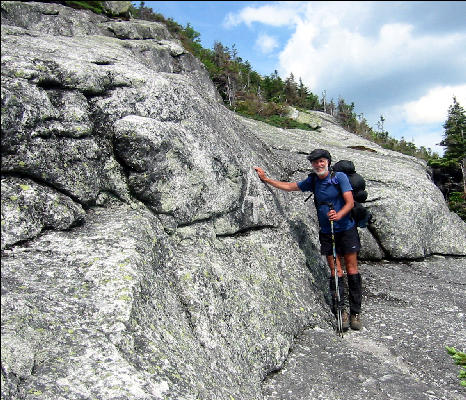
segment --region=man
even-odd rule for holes
[[[339,306],[344,308],[344,293],[343,272],[340,259],[344,259],[346,268],[349,292],[350,315],[344,310],[342,314],[343,328],[348,329],[350,325],[353,330],[362,330],[362,324],[360,319],[362,292],[361,277],[358,270],[357,259],[357,254],[360,249],[360,241],[356,225],[351,216],[351,210],[354,206],[352,188],[347,175],[341,172],[330,174],[331,155],[326,149],[314,149],[308,157],[314,173],[304,180],[299,182],[285,182],[269,179],[262,168],[254,167],[260,179],[264,182],[276,188],[287,191],[310,191],[314,193],[320,229],[319,238],[321,245],[321,254],[326,256],[331,272],[331,278],[329,278],[329,285],[333,303],[332,310],[336,315],[337,310],[335,280],[335,271],[330,220],[334,223],[335,241],[337,255],[336,259],[340,300]],[[333,205],[332,210],[329,204]]]

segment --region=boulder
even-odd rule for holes
[[[52,35],[63,36],[86,35],[100,34],[102,30],[99,24],[109,19],[103,15],[96,14],[89,10],[82,10],[78,11],[60,4],[53,3],[6,1],[1,3],[1,26],[18,27],[38,32],[48,33]]]
[[[2,259],[2,365],[2,397],[14,399],[39,397],[44,399],[67,398],[137,399],[148,398],[239,398],[260,399],[261,382],[265,375],[282,365],[296,334],[305,327],[326,318],[318,292],[307,290],[316,280],[305,266],[306,261],[292,235],[284,236],[280,230],[268,229],[240,237],[217,237],[213,224],[205,222],[180,228],[172,236],[168,235],[159,219],[144,206],[115,205],[88,211],[85,224],[66,232],[47,231],[26,247],[19,245],[4,252]]]
[[[108,15],[115,16],[126,16],[128,13],[129,9],[131,5],[131,1],[101,1],[102,5],[105,11]]]
[[[290,109],[288,117],[293,119],[301,123],[305,123],[315,130],[319,129],[322,125],[322,121],[319,115],[313,112],[301,110],[297,110],[296,108],[289,106]]]
[[[1,246],[2,250],[8,246],[36,237],[45,229],[66,230],[84,222],[85,212],[82,206],[66,196],[49,187],[38,184],[32,180],[10,177],[6,177],[1,180],[2,201],[1,206]]]

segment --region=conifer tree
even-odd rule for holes
[[[296,104],[299,98],[297,85],[295,81],[294,74],[290,73],[289,77],[285,80],[284,86],[284,90],[285,100],[288,104]]]
[[[448,117],[443,126],[445,130],[443,139],[439,145],[447,147],[445,148],[444,158],[447,162],[451,162],[457,164],[461,168],[463,177],[463,185],[465,195],[466,193],[466,142],[465,138],[466,132],[466,117],[464,108],[460,105],[455,97],[453,97],[453,103],[449,108],[448,113]]]

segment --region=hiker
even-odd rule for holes
[[[264,182],[276,188],[286,191],[310,191],[314,193],[320,229],[319,236],[321,247],[321,254],[326,256],[332,276],[329,280],[330,292],[332,296],[332,311],[336,316],[339,307],[344,309],[344,294],[343,273],[340,258],[344,259],[347,274],[349,293],[350,317],[345,309],[342,313],[342,321],[343,329],[346,330],[350,327],[355,330],[363,329],[360,318],[362,293],[361,278],[358,269],[357,254],[360,249],[360,240],[355,221],[351,218],[351,213],[354,203],[351,184],[346,174],[342,172],[331,173],[330,167],[331,161],[331,154],[325,149],[314,149],[307,158],[311,163],[314,174],[310,174],[307,179],[299,182],[284,182],[268,178],[262,168],[254,167],[260,179]],[[336,304],[336,288],[331,227],[330,221],[333,221],[335,235],[336,258],[340,304]],[[330,209],[330,203],[334,209]]]

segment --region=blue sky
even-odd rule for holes
[[[202,46],[212,49],[215,40],[230,48],[234,44],[241,58],[250,62],[254,70],[264,76],[277,70],[284,79],[292,72],[297,80],[300,76],[307,88],[320,97],[325,90],[327,99],[333,98],[336,103],[341,96],[348,103],[354,102],[356,114],[362,113],[375,129],[381,114],[385,118],[384,127],[392,137],[413,141],[418,146],[422,145],[442,154],[443,148],[435,145],[443,138],[443,126],[454,95],[466,109],[466,2],[441,1],[415,2],[308,2],[290,1],[284,2],[252,1],[148,1],[144,5],[183,25],[189,22],[201,35]]]

